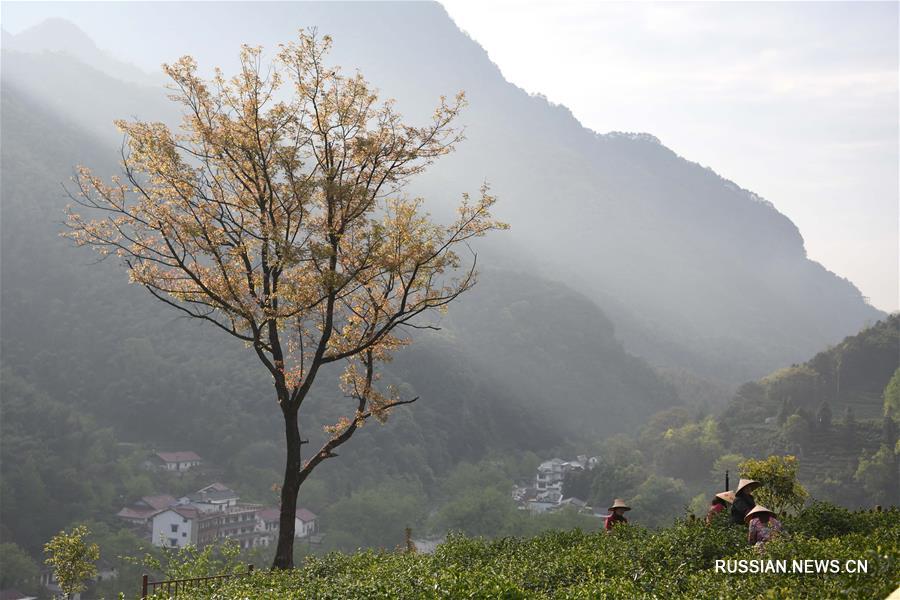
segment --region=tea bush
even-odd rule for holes
[[[583,599],[610,598],[763,598],[886,598],[900,583],[900,511],[852,512],[822,503],[816,503],[785,521],[786,533],[768,544],[763,554],[746,544],[746,528],[730,525],[725,514],[708,526],[699,521],[681,520],[655,532],[638,526],[619,527],[611,533],[571,531],[546,533],[532,538],[504,538],[492,540],[453,535],[431,555],[366,551],[353,554],[332,553],[322,557],[308,557],[303,566],[287,572],[259,571],[248,577],[231,580],[212,592],[199,592],[194,598],[229,599],[374,599],[415,598],[438,599],[486,598],[503,599],[538,598]],[[868,561],[868,573],[789,574],[732,574],[715,572],[715,560],[762,559],[823,559]]]

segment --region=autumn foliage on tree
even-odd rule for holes
[[[409,341],[406,330],[430,326],[419,316],[443,308],[476,283],[475,256],[467,266],[458,253],[471,239],[505,226],[489,214],[495,200],[484,186],[475,199],[463,194],[454,223],[437,225],[423,212],[421,199],[405,196],[403,185],[462,139],[454,123],[465,101],[462,92],[451,101],[442,97],[429,123],[418,127],[405,124],[390,101],[382,102],[360,74],[347,75],[324,62],[332,40],[305,30],[296,42],[281,46],[271,65],[263,66],[261,47],[242,46],[240,72],[227,80],[218,68],[210,81],[198,76],[196,61],[187,56],[163,68],[173,81],[171,98],[185,107],[182,128],[174,132],[162,123],[116,121],[127,140],[123,150],[123,175],[107,182],[79,167],[73,199],[88,211],[69,207],[68,226],[75,242],[122,259],[132,280],[178,311],[207,322],[246,343],[270,373],[285,426],[287,450],[275,568],[291,568],[296,502],[299,488],[312,471],[371,418],[384,422],[393,407],[414,402],[378,385],[378,366]],[[328,428],[324,446],[304,457],[301,453],[301,408],[323,365],[344,362],[341,391],[350,400],[346,415]]]

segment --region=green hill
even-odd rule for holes
[[[795,453],[800,460],[800,476],[816,496],[852,505],[871,504],[871,496],[854,478],[861,456],[870,455],[887,442],[883,428],[883,391],[900,364],[900,315],[894,314],[816,355],[807,362],[782,369],[760,380],[741,387],[720,418],[720,425],[728,434],[727,445],[730,450],[749,456],[763,456],[773,453]],[[786,419],[795,414],[802,418],[790,430],[785,428]],[[823,420],[823,405],[831,417]]]
[[[770,423],[771,427],[765,427],[767,418],[778,416],[783,410],[788,415],[798,412],[809,416],[812,421],[823,403],[827,403],[835,423],[850,409],[856,419],[880,419],[883,414],[883,391],[900,364],[900,315],[893,314],[818,354],[807,362],[781,369],[758,381],[742,386],[722,415],[721,422],[733,429],[760,427],[774,430],[781,423]]]

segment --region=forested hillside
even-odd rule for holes
[[[763,455],[769,452],[797,454],[801,461],[801,475],[816,496],[851,505],[863,505],[872,501],[892,504],[900,501],[899,473],[894,451],[897,440],[896,423],[885,409],[886,388],[900,365],[900,315],[891,315],[815,356],[805,363],[781,369],[758,381],[742,386],[721,417],[720,424],[730,437],[731,450],[749,455]],[[882,446],[890,450],[881,452]]]

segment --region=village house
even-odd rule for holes
[[[157,512],[152,518],[152,529],[151,540],[154,545],[175,548],[181,548],[189,545],[198,546],[198,530],[197,523],[200,512],[197,508],[181,505],[177,505]]]
[[[563,491],[563,485],[565,478],[569,473],[593,469],[599,462],[599,458],[580,455],[574,460],[567,461],[557,458],[542,462],[538,467],[533,486],[513,486],[512,496],[519,510],[525,510],[537,514],[556,510],[568,506],[575,508],[582,512],[587,510],[585,501],[575,498],[564,498]]]
[[[202,461],[201,457],[192,451],[182,451],[178,452],[158,452],[153,455],[150,462],[159,470],[177,472],[183,472],[201,465]]]
[[[237,542],[241,549],[248,549],[259,546],[267,546],[268,542],[262,539],[268,537],[259,533],[258,529],[258,514],[262,505],[239,504],[201,515],[198,520],[198,540],[197,545],[201,548],[221,540],[228,539]]]
[[[129,506],[121,509],[116,515],[117,517],[135,525],[148,526],[152,518],[156,513],[177,503],[177,499],[169,495],[157,495],[155,496],[144,496]]]
[[[567,474],[574,471],[582,471],[586,469],[592,469],[597,463],[598,459],[594,457],[589,458],[584,455],[579,455],[576,460],[570,461],[565,461],[556,457],[539,465],[535,479],[535,486],[539,491],[543,491],[555,488],[561,490],[562,484]]]
[[[269,534],[272,539],[277,536],[277,532],[279,528],[280,520],[280,510],[277,508],[265,508],[260,510],[257,516],[257,525],[259,533]]]
[[[295,524],[295,537],[303,538],[315,534],[317,531],[317,516],[310,511],[304,508],[298,508],[295,513],[296,517]]]
[[[179,504],[189,504],[195,506],[203,512],[222,511],[230,507],[234,507],[238,504],[239,496],[235,491],[220,483],[216,482],[201,489],[178,500]]]
[[[566,462],[558,458],[554,458],[539,464],[535,478],[535,488],[541,492],[561,485],[566,473],[564,466]]]
[[[563,495],[559,488],[555,487],[542,492],[537,492],[536,501],[548,503],[552,505],[557,505],[562,501]]]
[[[238,505],[203,513],[194,506],[178,505],[159,512],[153,518],[152,544],[159,546],[178,548],[190,545],[202,548],[226,539],[236,541],[241,549],[249,549],[255,547],[268,545],[267,535],[258,532],[257,515],[261,505]]]
[[[295,513],[295,538],[304,538],[315,535],[318,530],[318,517],[306,508],[298,508]],[[268,534],[271,538],[270,542],[273,542],[279,529],[280,521],[280,508],[267,508],[260,511],[258,516],[259,520],[258,526],[261,532]]]
[[[279,509],[255,504],[240,503],[238,493],[221,483],[216,482],[178,499],[169,495],[145,496],[119,511],[116,515],[125,521],[144,528],[145,534],[150,536],[151,543],[157,546],[179,548],[191,545],[201,548],[225,539],[234,540],[244,549],[270,545],[276,539],[279,526]],[[295,538],[313,538],[317,532],[318,516],[304,508],[298,508],[295,517]]]

